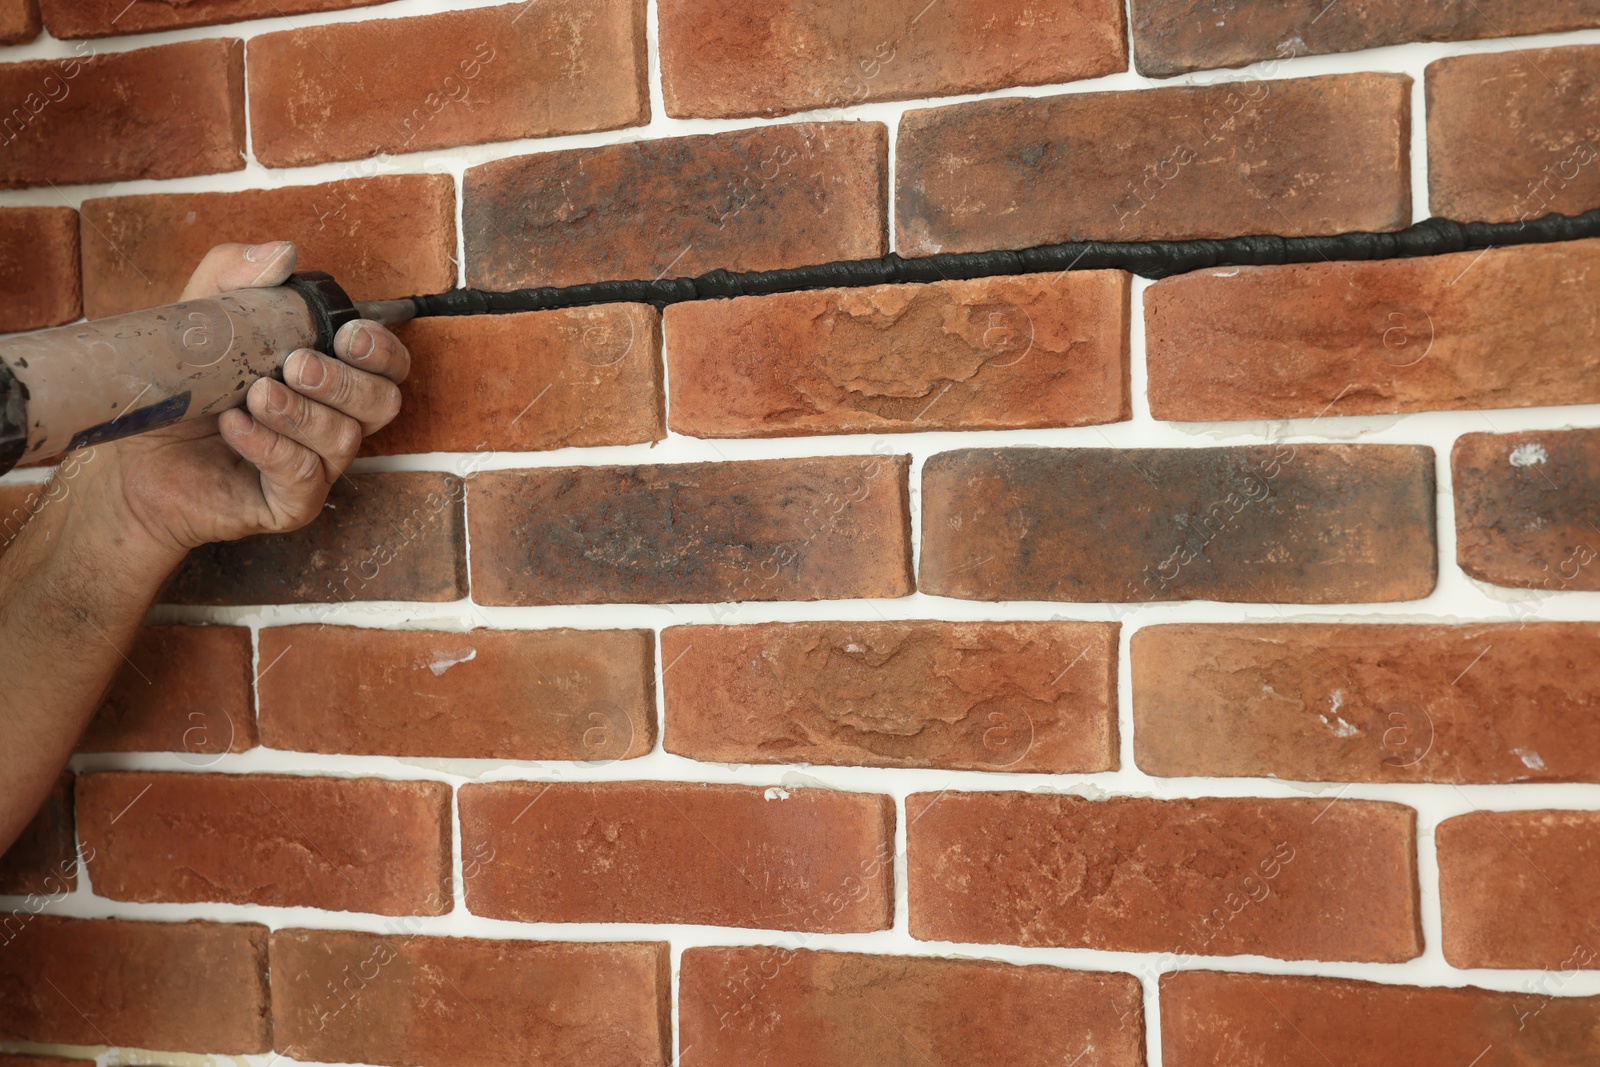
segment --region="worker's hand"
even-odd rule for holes
[[[98,478],[113,480],[128,520],[160,550],[180,554],[203,543],[298,529],[319,515],[329,489],[354,459],[363,438],[390,422],[401,408],[398,384],[410,370],[408,349],[381,324],[363,320],[347,324],[335,336],[333,357],[308,350],[292,352],[284,367],[284,382],[261,378],[248,390],[245,409],[230,409],[214,419],[197,419],[101,446],[108,461]],[[281,285],[293,270],[298,251],[288,241],[257,245],[221,245],[209,251],[183,292],[183,299],[205,298],[235,289]]]

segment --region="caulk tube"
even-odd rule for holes
[[[0,340],[0,474],[19,462],[37,460],[243,405],[250,384],[264,375],[282,379],[282,365],[290,353],[303,347],[331,353],[336,330],[360,314],[345,292],[325,273],[308,272],[292,275],[283,286],[235,290],[221,295]]]

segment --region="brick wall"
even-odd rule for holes
[[[1577,1067],[1600,1055],[1600,240],[1400,261],[1207,270],[1155,283],[1102,271],[412,323],[406,405],[307,530],[198,551],[173,580],[44,811],[0,865],[0,1067],[205,1055],[383,1065],[950,1064]],[[0,330],[20,331],[167,302],[211,243],[289,237],[360,298],[796,266],[845,258],[1117,240],[1396,229],[1432,214],[1503,222],[1600,207],[1600,10],[1585,0],[1440,3],[951,0],[758,5],[712,0],[545,0],[524,4],[335,0],[0,0]],[[0,483],[5,541],[35,506],[42,470]]]

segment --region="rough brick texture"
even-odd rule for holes
[[[907,799],[910,931],[916,939],[1207,955],[1256,954],[1280,958],[1396,962],[1416,957],[1423,947],[1417,909],[1415,811],[1402,805],[1353,800],[1221,798],[1171,801],[1123,798],[1094,801],[1071,795],[947,791],[915,794]]]
[[[543,760],[598,760],[636,757],[652,750],[656,735],[653,662],[654,636],[650,630],[475,630],[464,633],[304,625],[265,628],[260,631],[260,718],[264,742],[271,748],[345,754]]]
[[[257,158],[267,166],[293,166],[496,141],[613,129],[648,122],[644,0],[542,0],[535,4],[507,4],[405,19],[381,19],[293,29],[254,38],[249,45],[249,89],[252,144]],[[374,57],[406,56],[405,63],[374,61]]]
[[[838,622],[672,627],[662,631],[667,750],[690,758],[721,763],[799,763],[1031,772],[1090,772],[1116,769],[1118,761],[1115,688],[1118,625],[1065,622],[957,623],[931,622]]]
[[[476,915],[527,922],[591,922],[680,923],[838,933],[888,929],[893,913],[894,804],[891,797],[814,788],[786,789],[650,781],[602,783],[514,782],[464,785],[459,792],[463,855],[485,857],[466,884],[467,909]]]
[[[444,1067],[464,1063],[498,1067],[567,1062],[600,1065],[665,1065],[669,1059],[670,958],[667,943],[546,943],[529,941],[377,934],[288,928],[271,937],[273,1014],[277,1049],[300,1059],[412,1067]]]
[[[811,951],[756,946],[727,948],[690,948],[683,953],[680,992],[684,1067],[747,1067],[796,1062],[818,1067],[921,1067],[962,1064],[971,1067],[1041,1067],[1071,1063],[1074,1057],[1106,1067],[1144,1067],[1141,987],[1135,976],[983,961]]]
[[[0,0],[0,45],[11,45],[27,43],[37,37],[41,29],[41,18],[37,0]]]
[[[469,481],[474,599],[481,604],[660,603],[901,597],[912,593],[906,456],[870,455],[822,458],[621,467],[554,468],[474,474]]]
[[[86,315],[91,319],[176,302],[193,270],[210,248],[219,243],[294,240],[300,249],[297,269],[328,271],[355,300],[371,300],[440,292],[456,283],[454,180],[447,176],[414,174],[349,179],[318,185],[221,193],[176,193],[85,200],[82,236]]]
[[[404,385],[403,408],[395,421],[366,440],[362,450],[369,455],[441,452],[513,452],[653,442],[665,436],[662,386],[660,313],[648,305],[620,304],[509,315],[428,318],[413,322],[396,331],[411,351],[411,372]]]
[[[1582,1067],[1592,1059],[1595,1031],[1600,1025],[1600,998],[1507,993],[1475,988],[1423,988],[1331,978],[1238,974],[1193,970],[1163,975],[1160,982],[1162,1054],[1165,1067],[1213,1067],[1219,1063],[1256,1067],[1391,1067],[1398,1064],[1487,1067]]]
[[[80,1059],[73,1059],[49,1056],[0,1055],[0,1067],[86,1067],[95,1061]]]
[[[161,774],[111,772],[79,776],[77,787],[79,833],[86,849],[93,848],[92,876],[96,893],[111,899],[147,902],[221,902],[407,915],[442,914],[451,910],[450,787],[444,783],[355,778],[217,774]]]
[[[6,294],[5,304],[0,305],[0,333],[26,331],[61,325],[78,319],[82,309],[77,211],[66,207],[0,208],[0,290]]]
[[[218,762],[224,753],[244,751],[258,744],[251,689],[253,670],[251,636],[248,627],[215,625],[147,625],[141,629],[77,748],[83,752],[179,752],[190,765],[203,766]]]
[[[1140,602],[1193,599],[1280,603],[1352,603],[1419,599],[1433,590],[1433,450],[1414,446],[1278,444],[1209,449],[972,449],[936,454],[924,464],[920,587],[927,593],[970,599]]]
[[[1402,228],[1410,222],[1409,143],[1409,76],[1363,74],[977,102],[907,112],[900,123],[896,163],[896,245],[902,255],[978,251],[1090,239],[1124,241],[1288,233],[1294,236]]]
[[[37,812],[15,841],[0,856],[0,895],[36,895],[54,898],[70,891],[77,886],[77,845],[74,830],[73,775],[69,772],[63,772]],[[12,924],[5,924],[0,931],[11,933]]]
[[[66,58],[0,65],[0,99],[6,102],[0,121],[0,189],[169,178],[238,170],[244,168],[243,42],[230,39],[210,39],[102,55],[85,45]]]
[[[45,21],[52,36],[59,38],[94,38],[194,26],[207,26],[260,18],[278,18],[309,13],[369,6],[384,0],[200,0],[181,0],[175,3],[170,0],[40,0]]]
[[[908,99],[1068,81],[1121,71],[1127,68],[1126,26],[1122,6],[1107,0],[1070,0],[1041,9],[1022,0],[950,0],[930,6],[925,0],[900,0],[868,5],[827,4],[756,7],[730,0],[664,0],[660,16],[662,72],[668,114],[681,117],[721,117],[774,115],[821,108],[845,107],[867,101]]]
[[[1222,5],[1213,0],[1132,0],[1134,59],[1140,73],[1158,77],[1211,68],[1236,67],[1263,61],[1262,75],[1269,77],[1277,70],[1276,61],[1301,56],[1353,51],[1411,42],[1472,40],[1562,31],[1600,24],[1600,12],[1586,0],[1545,4],[1536,0],[1478,0],[1420,5],[1402,0],[1366,0],[1358,4],[1306,0],[1246,0]]]
[[[1349,625],[1296,623],[1156,626],[1141,629],[1131,637],[1136,762],[1147,773],[1166,776],[1238,776],[1327,781],[1488,783],[1600,781],[1600,628],[1592,623],[1520,623],[1467,625]]]
[[[272,1051],[268,1001],[267,928],[258,924],[195,922],[141,922],[73,919],[28,915],[5,924],[0,945],[0,1040],[88,1046],[123,1045],[144,1049],[200,1050],[212,1055],[242,1055]]]
[[[1116,422],[1128,418],[1128,276],[1118,271],[1087,272],[816,291],[677,304],[665,311],[673,430],[698,437],[765,437],[804,434],[1031,428]]]
[[[1509,434],[1472,433],[1458,438],[1451,459],[1457,533],[1457,563],[1472,577],[1492,584],[1552,591],[1600,589],[1600,527],[1595,526],[1594,503],[1600,496],[1600,429],[1583,429]]]
[[[389,472],[346,475],[333,484],[321,515],[309,525],[289,534],[259,535],[232,542],[207,545],[192,552],[161,595],[166,603],[220,605],[296,603],[342,603],[360,600],[453,601],[466,596],[464,484],[457,476],[430,472]]]
[[[470,168],[465,175],[463,217],[468,285],[493,290],[599,281],[691,276],[715,269],[751,271],[881,256],[886,252],[887,131],[879,122],[835,122],[791,124],[508,158]]]
[[[1593,918],[1600,914],[1600,811],[1477,811],[1444,821],[1434,832],[1439,861],[1444,955],[1453,966],[1465,968],[1525,968],[1560,973],[1600,968],[1600,935]]]
[[[1297,418],[1600,403],[1600,355],[1588,341],[1600,331],[1600,239],[1409,259],[1214,269],[1162,280],[1144,293],[1150,406],[1155,418],[1190,421]]]
[[[1431,63],[1426,71],[1427,123],[1430,207],[1433,214],[1463,221],[1513,222],[1552,213],[1574,215],[1600,207],[1600,46],[1506,51],[1448,58]],[[1600,9],[1589,20],[1600,23]]]

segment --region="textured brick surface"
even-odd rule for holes
[[[1206,270],[1159,281],[1144,295],[1150,406],[1156,419],[1195,421],[1297,418],[1600,403],[1600,354],[1589,341],[1600,331],[1600,239],[1406,259]]]
[[[238,170],[244,167],[243,43],[233,39],[210,39],[101,55],[85,48],[66,58],[0,65],[0,98],[8,102],[0,127],[0,149],[6,164],[0,170],[0,189],[169,178]]]
[[[436,782],[396,782],[381,779],[220,774],[161,774],[109,772],[79,776],[77,787],[79,834],[86,848],[94,848],[92,875],[96,894],[115,900],[181,903],[211,901],[407,915],[442,914],[451,910],[450,786]]]
[[[690,758],[721,763],[804,763],[891,767],[902,766],[1024,772],[1088,772],[1116,769],[1118,762],[1115,688],[1118,625],[1064,622],[958,623],[930,622],[838,622],[672,627],[662,631],[667,750]]]
[[[263,628],[259,633],[261,724],[265,744],[276,749],[350,754],[543,760],[597,760],[636,757],[652,750],[656,735],[652,630],[473,630],[466,633],[301,625]]]
[[[404,385],[403,408],[394,422],[365,441],[363,454],[378,455],[434,452],[511,452],[652,442],[664,437],[660,313],[648,305],[622,304],[507,315],[429,318],[415,321],[397,331],[411,352],[411,372]]]
[[[161,595],[165,603],[221,605],[295,603],[341,603],[360,600],[454,601],[467,595],[462,480],[452,475],[428,472],[386,472],[346,475],[333,484],[321,517],[294,533],[255,536],[232,542],[207,545],[192,552]]]
[[[380,19],[292,29],[253,38],[249,46],[249,90],[252,145],[257,158],[267,166],[293,166],[496,141],[613,129],[648,122],[644,0],[543,0],[536,4],[510,4],[403,19]],[[406,56],[405,63],[373,62],[375,56]]]
[[[37,37],[41,28],[41,19],[37,0],[0,0],[0,45],[10,45],[26,43]]]
[[[908,456],[876,455],[646,466],[553,468],[473,474],[469,481],[474,599],[482,604],[660,603],[901,597],[912,592],[907,494]]]
[[[1123,798],[1094,801],[1071,795],[947,791],[915,794],[907,799],[910,930],[916,939],[1207,955],[1256,954],[1280,958],[1396,962],[1416,957],[1423,948],[1418,919],[1414,811],[1401,805],[1354,800],[1219,798],[1171,801]]]
[[[40,0],[45,20],[52,36],[59,38],[93,38],[192,26],[206,26],[260,18],[278,18],[315,12],[370,6],[384,0],[177,0]]]
[[[936,454],[923,466],[920,586],[924,592],[958,598],[1133,602],[1204,599],[1281,603],[1353,603],[1418,599],[1432,591],[1435,575],[1432,449],[1412,446],[1279,444],[1208,449],[972,449]]]
[[[0,1067],[85,1067],[95,1061],[80,1059],[72,1059],[48,1056],[0,1055]]]
[[[218,1056],[263,1053],[273,1048],[268,1004],[267,927],[256,924],[84,920],[29,915],[26,921],[7,923],[0,946],[0,1040],[88,1046],[125,1045],[137,1048],[199,1050]]]
[[[294,240],[301,249],[297,269],[331,272],[355,301],[440,292],[456,284],[454,179],[441,175],[398,175],[349,179],[317,185],[218,193],[183,193],[114,197],[84,201],[82,234],[86,315],[95,318],[176,302],[192,272],[209,249],[219,243]]]
[[[1472,433],[1458,438],[1451,455],[1457,538],[1457,563],[1472,577],[1492,584],[1552,591],[1600,589],[1600,527],[1596,526],[1595,501],[1600,498],[1600,429],[1582,429],[1511,434]]]
[[[1246,776],[1318,781],[1497,783],[1600,780],[1600,623],[1517,623],[1467,625],[1207,624],[1141,628],[1131,639],[1136,762],[1147,773],[1168,776]]]
[[[251,636],[248,627],[215,625],[146,625],[140,630],[99,709],[77,745],[81,752],[179,752],[190,765],[211,765],[224,754],[253,748],[258,742],[251,690],[253,669]]]
[[[74,832],[73,775],[69,772],[63,772],[37,812],[15,841],[0,856],[0,895],[22,895],[33,894],[49,897],[66,893],[77,886],[77,846]],[[3,926],[3,932],[9,934],[14,928],[14,923]]]
[[[858,932],[888,928],[891,922],[895,808],[891,797],[811,788],[793,790],[653,781],[601,783],[514,782],[464,785],[459,792],[463,855],[490,856],[466,882],[466,905],[472,914],[524,922],[590,922],[680,923],[822,932]]]
[[[1466,968],[1522,968],[1561,973],[1600,967],[1600,935],[1593,918],[1600,914],[1600,811],[1477,811],[1444,821],[1434,833],[1439,859],[1444,953],[1451,965]]]
[[[1409,144],[1409,78],[1401,74],[1359,74],[1023,99],[998,99],[907,112],[900,123],[896,159],[896,245],[903,256],[1016,248],[1081,239],[1124,241],[1289,233],[1296,236],[1401,228],[1410,223]]]
[[[1126,25],[1122,7],[1108,0],[1071,0],[1041,8],[1021,0],[950,0],[930,6],[925,0],[895,0],[867,5],[832,3],[754,7],[731,0],[667,0],[660,6],[662,73],[668,114],[684,118],[774,115],[820,108],[844,107],[865,101],[910,99],[1070,81],[1127,69]]]
[[[1429,988],[1315,977],[1232,974],[1194,970],[1163,975],[1160,982],[1162,1053],[1165,1067],[1213,1067],[1218,1064],[1258,1067],[1389,1067],[1400,1064],[1434,1067],[1579,1067],[1592,1062],[1596,1031],[1600,1024],[1600,998],[1511,993],[1474,988]]]
[[[464,178],[464,219],[467,285],[492,290],[613,280],[692,276],[719,268],[744,272],[880,256],[886,252],[887,131],[879,122],[833,122],[792,124],[507,158],[468,169]]]
[[[22,207],[0,209],[0,289],[7,297],[0,309],[0,333],[34,330],[72,322],[80,316],[82,307],[77,211],[66,207]]]
[[[1242,0],[1223,5],[1213,0],[1132,0],[1134,59],[1139,72],[1156,77],[1212,68],[1237,67],[1265,60],[1263,77],[1275,72],[1273,61],[1301,56],[1345,52],[1421,41],[1460,41],[1562,31],[1600,24],[1600,11],[1588,0],[1547,3],[1536,0],[1474,0],[1421,5],[1401,0],[1365,0],[1361,4],[1329,3],[1325,0]]]
[[[280,1052],[293,1049],[297,1058],[411,1067],[444,1067],[464,1063],[503,1067],[551,1063],[577,1063],[622,1067],[655,1067],[668,1063],[670,963],[667,943],[554,943],[450,937],[394,936],[335,930],[288,929],[276,931],[271,937],[272,989],[276,1045]]]
[[[698,437],[763,437],[799,434],[1030,428],[1105,423],[1128,419],[1128,275],[1110,271],[1086,272],[802,292],[671,305],[665,313],[673,430]]]
[[[683,955],[680,992],[684,1067],[758,1067],[799,1062],[816,1067],[999,1067],[1043,1067],[1070,1063],[1074,1057],[1106,1067],[1144,1067],[1141,988],[1135,976],[980,961],[752,947],[690,948]]]
[[[1432,214],[1462,221],[1512,222],[1553,213],[1574,215],[1600,207],[1600,46],[1505,51],[1443,59],[1428,65],[1426,78],[1429,197]],[[1600,9],[1591,8],[1589,24],[1600,23]]]

